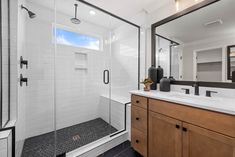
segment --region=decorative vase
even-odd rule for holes
[[[162,69],[161,66],[158,66],[157,71],[157,83],[160,83],[160,81],[163,77],[164,73],[163,67]]]
[[[233,71],[232,72],[232,82],[235,83],[235,70]]]
[[[157,88],[156,83],[157,85],[157,74],[158,76],[157,72],[157,68],[156,68],[153,66],[151,66],[148,70],[148,76],[153,82],[150,87],[151,90],[156,90]]]

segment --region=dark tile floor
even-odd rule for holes
[[[64,152],[69,152],[87,144],[97,140],[108,135],[117,131],[115,128],[110,125],[100,118],[98,118],[90,121],[69,127],[63,129],[57,130],[55,134],[55,132],[52,132],[34,137],[25,140],[22,155],[21,157],[53,157],[54,151],[56,149],[56,154],[59,155],[63,156]],[[56,147],[55,148],[55,141],[56,143]],[[55,140],[55,136],[56,134],[56,140]]]
[[[131,146],[129,141],[127,141],[117,146],[110,150],[99,156],[97,157],[143,157],[140,154],[133,150]]]

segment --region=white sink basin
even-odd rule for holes
[[[179,93],[172,93],[168,95],[173,98],[185,99],[193,101],[194,100],[198,102],[198,101],[209,102],[207,103],[212,103],[216,101],[217,103],[221,101],[222,103],[222,98],[216,97],[211,97],[201,96],[191,95],[190,93],[190,95]]]

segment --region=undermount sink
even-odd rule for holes
[[[211,97],[201,96],[197,96],[190,94],[190,95],[179,93],[172,93],[168,95],[170,96],[170,97],[182,99],[192,100],[201,101],[213,102],[214,101],[222,101],[222,98],[216,97]]]

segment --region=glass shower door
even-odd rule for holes
[[[110,62],[110,30],[109,15],[77,1],[71,0],[56,0],[56,20],[55,31],[56,51],[55,62],[56,68],[55,73],[56,91],[55,95],[56,101],[56,118],[57,154],[60,154],[73,151],[108,136],[112,133],[118,131],[110,125]]]

